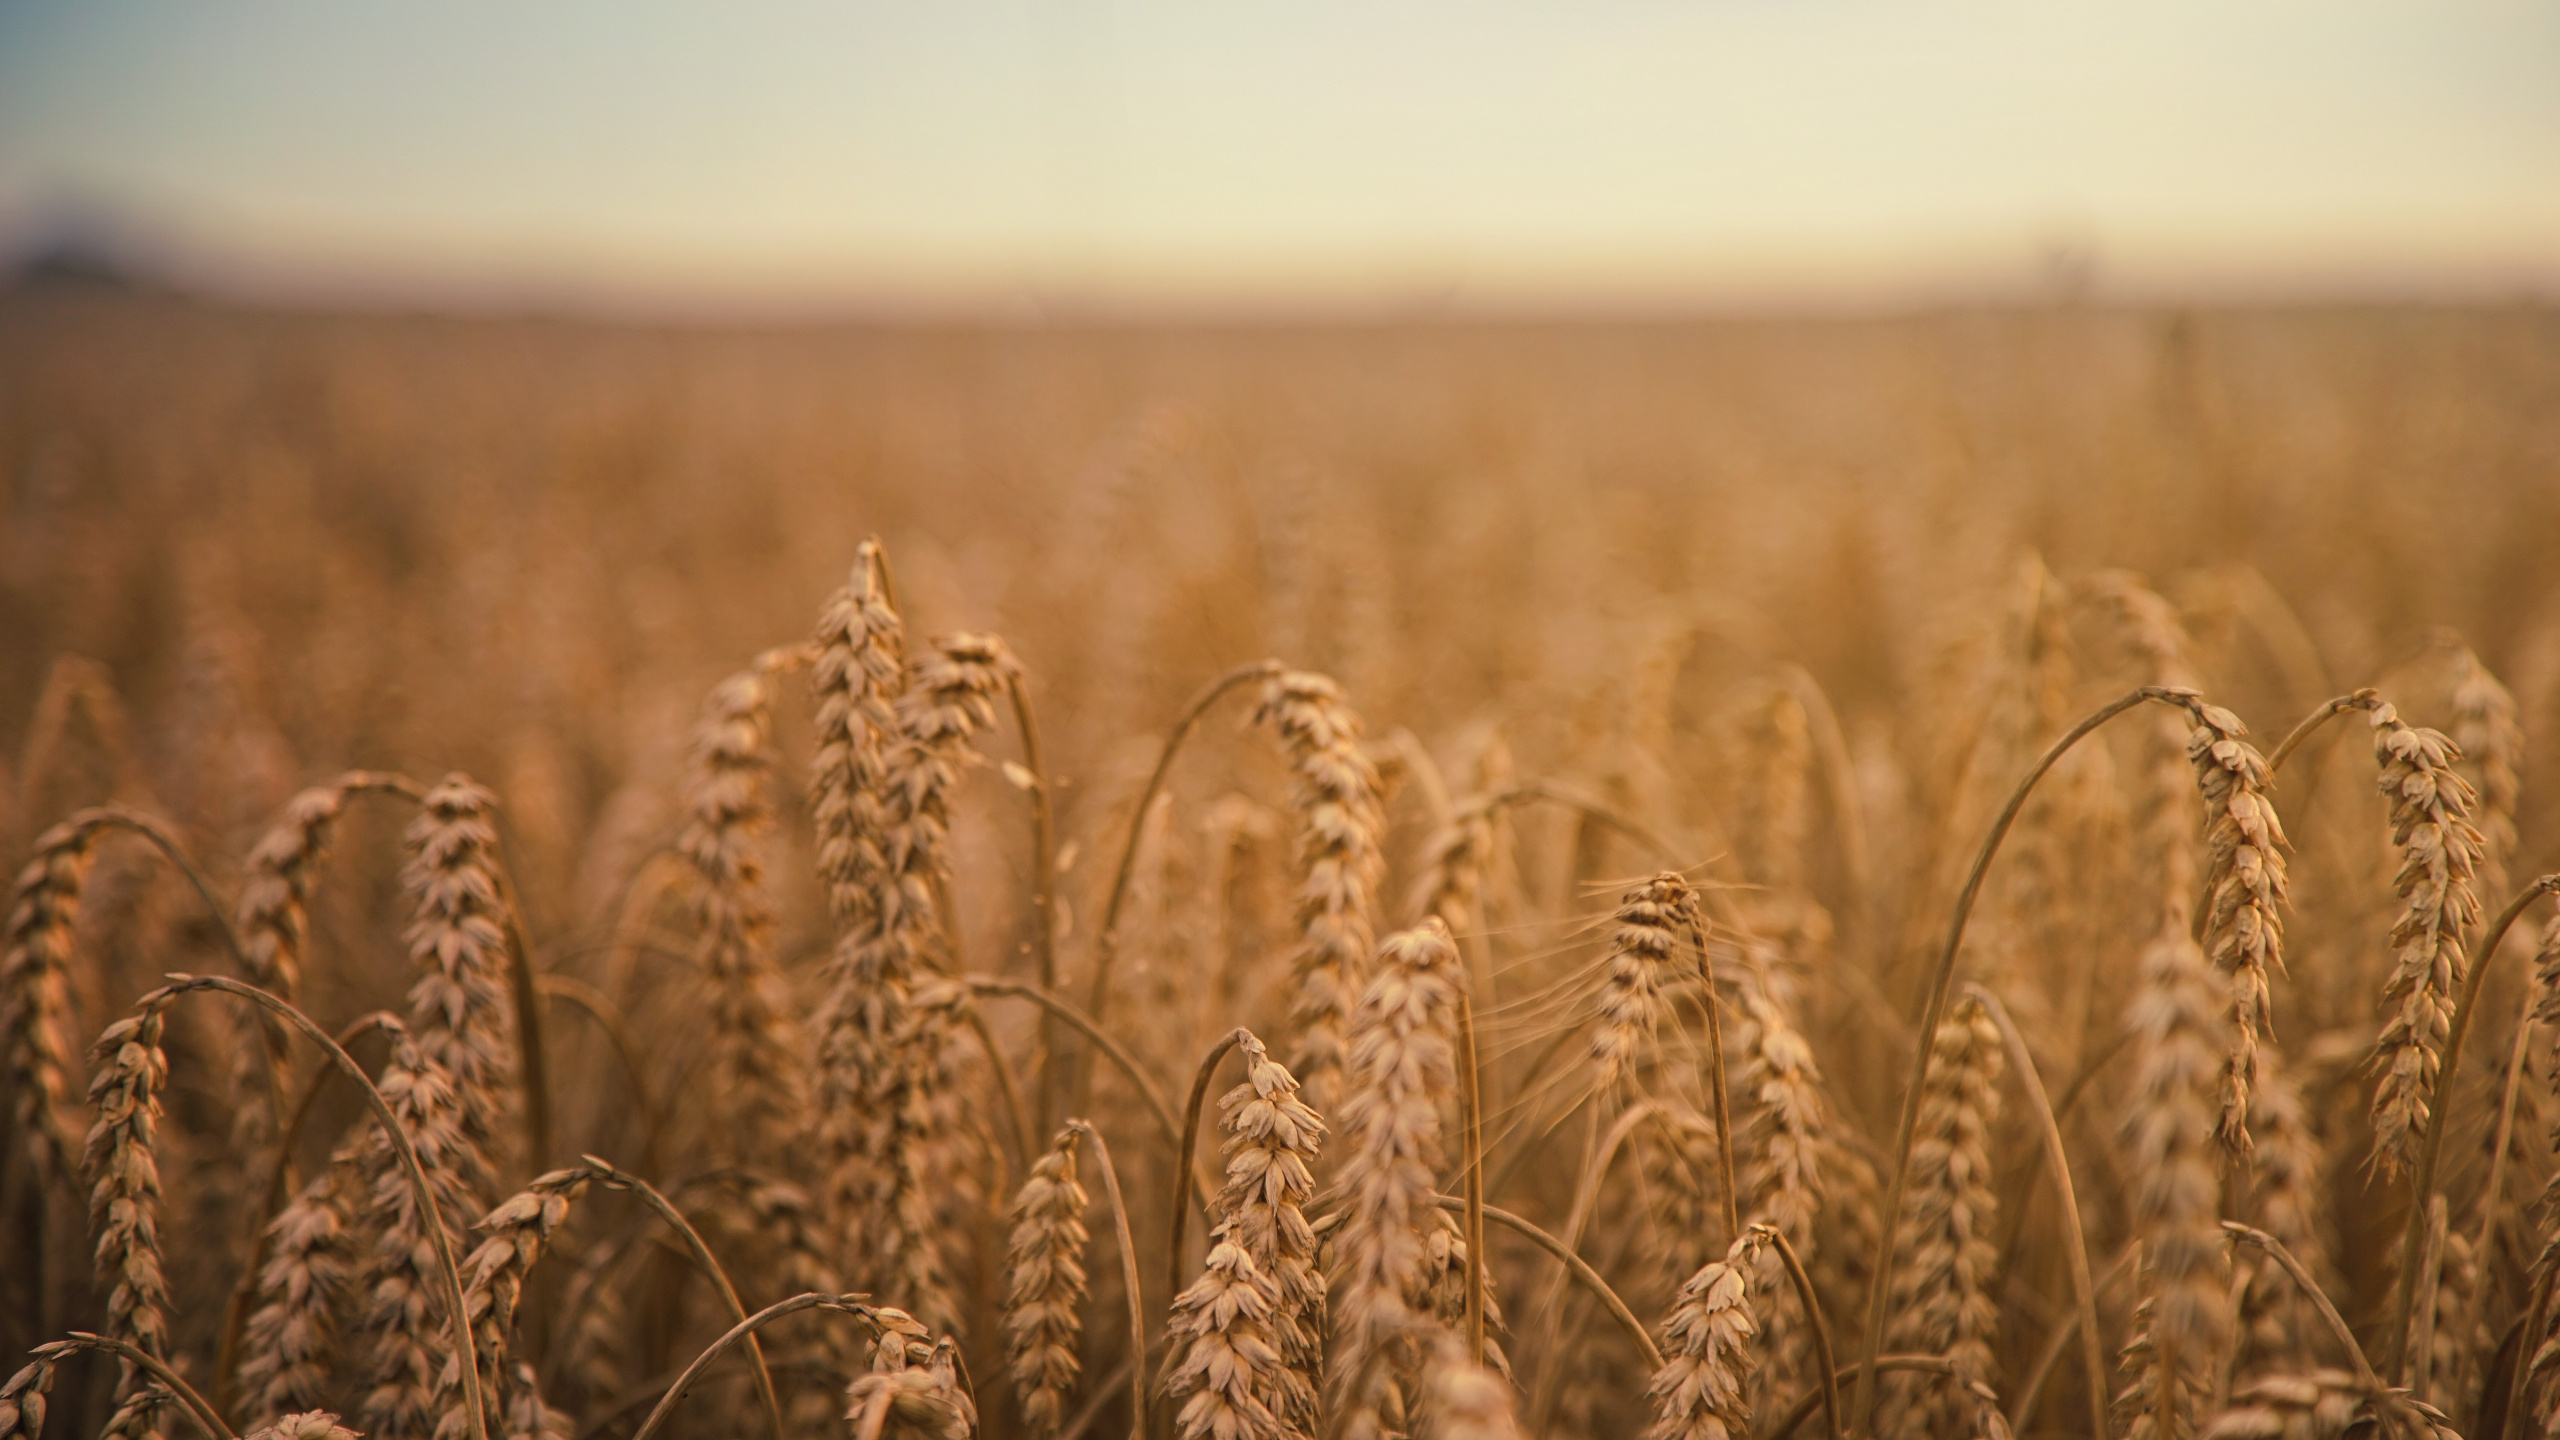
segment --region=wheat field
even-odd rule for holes
[[[2554,1142],[2560,1139],[2560,833],[2548,739],[2560,732],[2560,324],[2548,309],[2010,310],[1631,323],[706,328],[283,313],[60,287],[0,299],[0,812],[15,875],[1,957],[0,1435],[620,1440],[705,1436],[1532,1437],[2235,1440],[2560,1434]]]

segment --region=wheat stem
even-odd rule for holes
[[[739,1321],[702,1351],[680,1372],[631,1440],[652,1440],[677,1405],[686,1397],[695,1378],[730,1347],[776,1320],[811,1309],[824,1309],[856,1316],[878,1330],[877,1312],[858,1295],[832,1295],[809,1292],[775,1303]]]
[[[1939,953],[1918,1025],[1913,1072],[1903,1091],[1894,1168],[1884,1201],[1878,1256],[1870,1277],[1864,1348],[1870,1356],[1882,1351],[1887,1297],[1900,1210],[1908,1183],[1912,1148],[1932,1046],[1929,1042],[1943,1018],[1965,926],[1996,852],[2041,777],[2078,742],[2116,716],[2147,701],[2186,707],[2194,702],[2194,692],[2175,687],[2142,686],[2093,711],[2049,747],[2020,782],[1983,841],[1957,899],[1946,940]],[[1861,1371],[1852,1405],[1851,1438],[1870,1437],[1876,1387],[1873,1370]]]
[[[1965,993],[1980,1004],[1999,1031],[2036,1120],[2057,1198],[2086,1374],[2093,1440],[2103,1440],[2106,1435],[2106,1370],[2097,1325],[2095,1291],[2076,1193],[2062,1136],[2030,1049],[1999,998],[1981,985],[1967,983]]]
[[[1219,1063],[1229,1051],[1254,1038],[1249,1031],[1239,1026],[1220,1039],[1201,1060],[1187,1103],[1184,1122],[1175,1147],[1174,1193],[1170,1209],[1170,1239],[1168,1247],[1169,1293],[1180,1295],[1186,1232],[1195,1189],[1194,1160],[1198,1130],[1206,1095]],[[1203,1197],[1204,1218],[1210,1201]]]
[[[1107,1195],[1112,1205],[1129,1317],[1129,1350],[1131,1357],[1130,1394],[1133,1413],[1132,1436],[1140,1440],[1146,1435],[1144,1361],[1147,1350],[1136,1250],[1124,1197],[1108,1147],[1098,1129],[1083,1119],[1070,1119],[1066,1127],[1084,1135],[1092,1143]]]

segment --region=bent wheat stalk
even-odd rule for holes
[[[1066,1128],[1085,1137],[1092,1144],[1107,1196],[1112,1204],[1129,1318],[1130,1394],[1133,1413],[1132,1440],[1142,1440],[1146,1433],[1144,1360],[1147,1350],[1139,1273],[1130,1220],[1116,1170],[1104,1139],[1095,1127],[1083,1119],[1070,1119]]]
[[[2086,1371],[2093,1438],[2106,1436],[2106,1369],[2096,1318],[2095,1293],[2075,1189],[2059,1125],[2031,1053],[2005,1007],[1991,991],[1968,982],[1964,992],[1980,1004],[1999,1031],[2035,1118],[2055,1189],[2064,1233],[2065,1257],[2071,1278],[2083,1361]]]
[[[806,1310],[821,1309],[853,1315],[871,1325],[875,1333],[880,1329],[876,1311],[855,1294],[833,1295],[809,1292],[778,1302],[739,1321],[691,1361],[664,1393],[632,1440],[652,1440],[679,1402],[686,1397],[694,1380],[729,1348],[774,1321]]]
[[[2114,717],[2148,701],[2186,708],[2198,703],[2195,692],[2178,687],[2142,686],[2093,711],[2049,747],[2020,782],[1986,836],[1960,891],[1917,1027],[1913,1071],[1903,1091],[1893,1173],[1884,1201],[1877,1259],[1870,1276],[1864,1347],[1869,1355],[1881,1354],[1899,1214],[1907,1190],[1919,1108],[1932,1049],[1928,1041],[1943,1021],[1966,923],[1999,847],[2039,781],[2065,753]],[[1870,1436],[1877,1388],[1873,1369],[1859,1373],[1848,1434],[1854,1438]]]
[[[343,1075],[359,1087],[388,1138],[409,1181],[447,1287],[448,1312],[473,1440],[489,1440],[478,1376],[479,1368],[465,1303],[465,1292],[449,1233],[418,1155],[384,1096],[353,1058],[302,1011],[245,983],[221,977],[198,977],[173,972],[163,994],[169,997],[201,990],[213,990],[242,997],[274,1013],[322,1048]]]

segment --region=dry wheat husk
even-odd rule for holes
[[[1745,1231],[1722,1258],[1703,1267],[1685,1283],[1664,1328],[1666,1362],[1653,1376],[1648,1390],[1656,1416],[1644,1433],[1645,1440],[1750,1440],[1749,1382],[1758,1362],[1756,1341],[1759,1330],[1750,1296],[1759,1250],[1767,1244],[1765,1231]]]

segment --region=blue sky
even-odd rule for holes
[[[159,228],[201,272],[246,290],[788,306],[812,300],[979,300],[1027,295],[1219,301],[1451,296],[1493,300],[1890,296],[2028,286],[2056,253],[2094,255],[2104,287],[2128,294],[2370,290],[2478,293],[2560,289],[2560,5],[2547,0],[2169,0],[2137,5],[2048,0],[1480,0],[1089,0],[820,5],[338,0],[0,0],[0,228],[21,231],[75,206]]]

